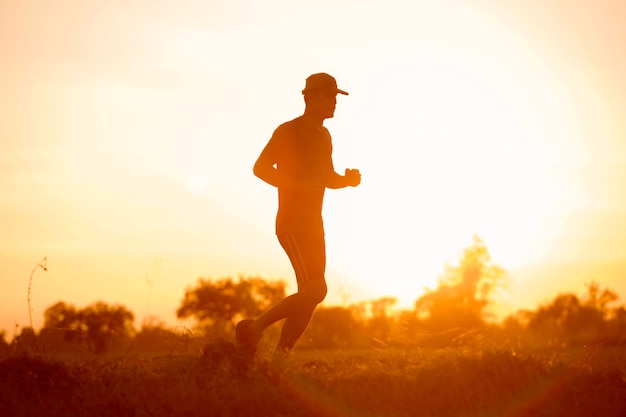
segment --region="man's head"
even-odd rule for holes
[[[348,95],[347,92],[338,88],[335,78],[328,74],[324,73],[317,73],[309,76],[306,80],[305,88],[302,91],[308,112],[312,112],[323,118],[329,118],[333,117],[336,103],[336,98],[337,94]]]
[[[307,79],[304,90],[302,90],[302,94],[306,96],[309,93],[322,91],[327,93],[348,95],[348,92],[342,90],[337,87],[337,83],[334,77],[326,73],[318,73],[310,75]]]

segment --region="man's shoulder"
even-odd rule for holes
[[[283,123],[278,126],[273,133],[272,138],[275,141],[290,141],[299,136],[300,136],[302,128],[300,119],[299,117]]]
[[[287,135],[291,136],[295,135],[300,136],[304,135],[311,136],[317,136],[321,134],[330,138],[330,133],[325,126],[315,127],[308,123],[306,121],[301,115],[289,121],[285,122],[278,126],[275,131],[274,135]]]
[[[276,129],[277,132],[285,132],[295,130],[301,128],[302,124],[302,120],[300,116],[288,121],[283,123],[279,125]]]

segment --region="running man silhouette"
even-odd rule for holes
[[[241,320],[236,327],[236,347],[253,356],[265,328],[280,320],[285,319],[275,353],[287,353],[291,351],[305,330],[317,305],[324,300],[328,290],[325,279],[326,255],[322,208],[325,188],[337,189],[361,184],[361,175],[357,169],[345,169],[345,176],[335,172],[332,157],[332,143],[330,133],[323,125],[325,119],[334,117],[337,94],[349,95],[338,87],[335,78],[325,73],[317,73],[308,77],[303,92],[305,109],[302,115],[278,127],[256,161],[253,171],[256,176],[278,189],[278,210],[276,218],[276,234],[281,245],[289,257],[297,278],[297,292],[285,298],[255,319]]]

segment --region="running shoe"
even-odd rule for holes
[[[256,351],[259,342],[261,338],[261,335],[254,335],[249,325],[254,321],[251,319],[246,319],[239,322],[236,326],[236,345],[237,349],[244,351],[250,355],[254,355]]]

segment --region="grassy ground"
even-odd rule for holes
[[[228,343],[216,342],[206,346],[202,354],[193,355],[145,357],[134,355],[64,359],[50,355],[12,354],[0,358],[0,416],[20,416],[186,416],[350,416],[430,416],[471,417],[510,416],[586,416],[626,416],[626,352],[616,349],[598,349],[522,351],[480,349],[428,350],[421,349],[391,350],[297,352],[289,359],[279,363],[262,356],[249,369]]]

